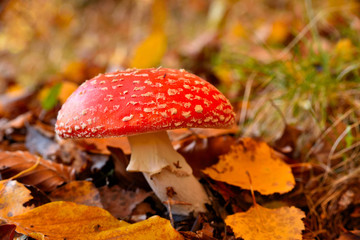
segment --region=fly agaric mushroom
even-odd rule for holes
[[[152,69],[132,69],[99,75],[83,83],[66,101],[59,112],[56,125],[56,133],[63,138],[97,138],[123,136],[127,136],[131,147],[131,158],[126,171],[138,171],[143,173],[150,186],[161,201],[173,200],[185,204],[176,204],[170,208],[174,214],[188,215],[192,211],[196,213],[205,211],[205,203],[210,202],[203,187],[193,175],[192,170],[183,157],[174,150],[166,130],[180,128],[223,128],[232,126],[234,122],[234,114],[231,104],[214,86],[195,75],[182,70],[162,68]],[[168,191],[172,192],[170,197]]]

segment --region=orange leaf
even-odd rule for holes
[[[72,181],[63,186],[56,189],[50,194],[51,201],[69,201],[89,206],[93,206],[102,207],[100,199],[100,195],[98,190],[92,182],[86,181]]]
[[[123,227],[102,232],[97,235],[94,239],[102,240],[103,239],[115,239],[130,240],[139,239],[146,240],[161,239],[172,240],[180,240],[184,239],[180,233],[178,232],[171,226],[170,221],[165,219],[158,216],[154,216],[144,221]]]
[[[283,240],[293,239],[294,240],[301,240],[302,236],[301,231],[304,230],[304,224],[301,219],[305,218],[305,214],[300,209],[293,207],[283,207],[275,209],[268,209],[256,204],[256,205],[252,207],[246,212],[229,215],[225,220],[226,224],[232,227],[236,238],[240,237],[245,240],[252,239]]]
[[[71,180],[75,178],[75,171],[70,167],[43,159],[40,159],[40,163],[34,170],[20,176],[17,180],[26,184],[34,185],[44,191],[50,191],[54,189],[65,182]],[[6,151],[4,152],[0,152],[0,163],[3,169],[0,169],[0,172],[4,178],[8,178],[13,176],[22,171],[29,168],[35,164],[38,158],[38,157],[28,152],[22,151],[10,152]]]
[[[38,240],[40,235],[45,236],[45,239],[93,239],[94,235],[100,232],[121,227],[128,225],[126,222],[120,221],[115,218],[108,212],[102,208],[77,204],[69,202],[60,202],[52,202],[33,209],[23,214],[8,218],[9,222],[17,225],[16,231],[31,236],[36,236]]]
[[[33,198],[31,195],[31,191],[24,186],[24,185],[13,180],[6,180],[4,181],[0,181],[0,218],[7,218],[12,216],[21,214],[28,211],[33,208],[30,206],[24,206],[24,204]]]
[[[216,164],[204,170],[204,173],[209,175],[213,179],[220,181],[246,189],[250,189],[250,181],[247,172],[250,174],[252,182],[253,189],[263,194],[284,193],[292,190],[295,184],[294,176],[292,175],[291,168],[279,158],[274,155],[274,150],[268,146],[265,142],[259,141],[249,138],[243,138],[238,145],[232,146],[231,150],[228,154],[220,156],[220,161]]]

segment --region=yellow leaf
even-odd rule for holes
[[[17,225],[16,231],[25,234],[33,236],[36,234],[37,236],[42,235],[46,236],[45,239],[68,239],[93,239],[94,235],[100,232],[121,227],[128,225],[126,222],[120,221],[115,218],[108,212],[102,208],[82,205],[69,202],[60,202],[52,202],[33,209],[23,214],[8,218],[9,222]]]
[[[29,189],[27,189],[24,185],[13,180],[5,180],[0,182],[0,217],[5,219],[12,216],[24,213],[32,209],[32,206],[24,206],[24,204],[32,199],[31,193]]]
[[[60,92],[58,96],[59,101],[60,101],[62,105],[67,99],[78,87],[78,85],[72,82],[66,81],[65,80],[62,84]]]
[[[152,30],[154,31],[158,31],[162,30],[165,24],[167,17],[167,12],[166,1],[164,0],[154,0],[152,7]]]
[[[292,190],[295,184],[294,176],[292,175],[291,168],[274,154],[274,150],[268,146],[265,142],[259,141],[249,138],[243,138],[238,145],[232,146],[231,150],[228,154],[220,156],[220,159],[218,163],[204,170],[204,173],[216,180],[225,182],[232,185],[238,186],[245,189],[250,189],[250,181],[247,172],[250,174],[252,182],[253,189],[263,194],[284,193]]]
[[[169,220],[164,219],[158,216],[154,216],[144,221],[123,227],[102,232],[97,235],[95,239],[101,240],[102,239],[113,239],[132,240],[136,239],[149,240],[157,240],[155,239],[164,240],[162,239],[171,240],[180,240],[184,239],[183,236],[172,227]]]
[[[130,62],[130,67],[137,68],[146,68],[153,67],[159,65],[166,50],[167,39],[165,33],[162,31],[156,31],[152,33],[143,41],[136,47],[135,53],[133,57]]]
[[[301,219],[305,218],[305,214],[300,209],[293,207],[283,207],[275,209],[268,209],[256,204],[256,205],[252,207],[246,212],[229,215],[225,220],[226,224],[232,227],[236,238],[242,237],[245,240],[256,239],[279,240],[301,240],[302,236],[301,231],[305,229],[304,224]]]
[[[336,57],[346,61],[353,59],[355,56],[354,57],[355,48],[350,39],[345,38],[338,41],[335,47],[335,53]]]

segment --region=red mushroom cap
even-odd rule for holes
[[[225,128],[233,125],[235,115],[232,107],[228,100],[211,84],[197,76],[186,71],[162,68],[153,69],[134,69],[104,74],[99,75],[83,83],[66,101],[59,112],[56,125],[56,131],[59,136],[65,138],[80,138],[122,136],[179,128]]]

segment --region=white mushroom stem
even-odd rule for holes
[[[126,171],[138,171],[143,173],[150,186],[154,192],[162,202],[173,200],[174,204],[171,205],[171,212],[175,214],[187,215],[191,212],[197,213],[206,211],[205,203],[209,203],[209,199],[203,187],[193,175],[191,167],[187,163],[185,159],[177,152],[174,149],[166,131],[136,135],[128,137],[132,152],[130,162]],[[170,187],[176,194],[169,196],[168,190]]]

